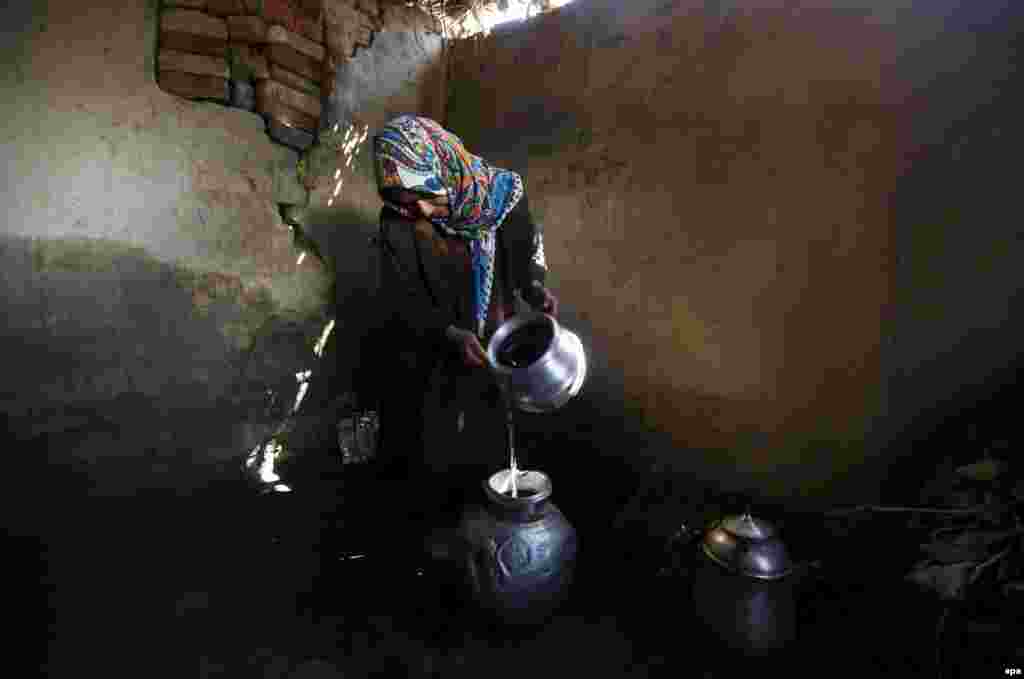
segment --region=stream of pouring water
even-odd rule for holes
[[[517,478],[518,474],[518,466],[515,454],[513,416],[510,403],[506,409],[507,417],[507,430],[509,453],[510,458],[509,465],[511,480],[511,493],[513,498],[518,498]]]

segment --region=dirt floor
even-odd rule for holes
[[[778,651],[759,658],[746,657],[727,646],[710,620],[724,611],[698,610],[693,597],[694,550],[664,551],[666,531],[728,509],[730,500],[676,476],[646,477],[620,461],[594,459],[591,482],[611,490],[595,496],[586,485],[559,481],[571,477],[568,454],[561,463],[552,456],[546,468],[555,483],[552,499],[574,525],[579,535],[579,563],[568,602],[544,627],[514,632],[486,625],[470,606],[454,573],[393,529],[405,510],[394,490],[374,484],[369,470],[343,479],[324,477],[315,492],[257,496],[230,474],[189,493],[149,492],[118,498],[90,496],[86,475],[20,476],[5,494],[12,507],[32,507],[32,516],[21,516],[23,537],[8,536],[4,559],[15,568],[13,583],[30,583],[42,576],[42,589],[27,588],[26,615],[46,609],[46,677],[243,677],[266,678],[523,676],[736,677],[778,668],[789,676],[935,677],[935,629],[941,611],[935,601],[901,583],[901,554],[874,525],[843,538],[827,537],[814,517],[787,515],[783,508],[763,506],[763,512],[780,522],[797,558],[821,560],[823,566],[794,585],[795,639]],[[1011,630],[973,627],[952,631],[959,661],[945,676],[983,677],[1023,663]],[[38,627],[21,625],[14,631],[35,643]]]

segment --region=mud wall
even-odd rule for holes
[[[4,226],[0,239],[0,305],[5,320],[0,339],[9,366],[0,395],[6,428],[26,451],[18,463],[90,495],[131,495],[153,488],[184,492],[207,485],[213,476],[239,477],[238,461],[291,411],[302,384],[297,375],[313,370],[304,412],[321,407],[347,385],[331,380],[338,371],[336,338],[358,335],[361,323],[335,296],[335,280],[343,281],[343,303],[352,289],[368,288],[367,248],[355,249],[331,234],[352,234],[353,199],[338,192],[317,233],[297,228],[296,211],[326,205],[328,199],[310,166],[332,175],[347,157],[335,152],[330,168],[304,162],[305,153],[273,141],[265,116],[216,101],[191,100],[159,88],[161,8],[159,1],[80,3],[16,3],[2,9],[4,72],[2,77]],[[403,42],[386,34],[407,15],[379,3],[334,2],[325,23],[335,30],[324,38],[336,55],[342,88],[325,87],[318,141],[306,153],[338,143],[330,130],[341,120],[328,103],[361,101],[344,81],[345,61],[402,70],[407,81],[418,77],[399,63],[410,51],[370,49],[376,34],[380,46]],[[336,327],[319,357],[312,351],[332,318]],[[395,106],[417,108],[420,101],[397,98]],[[177,2],[196,11],[206,11],[205,2]],[[439,82],[430,90],[442,100]]]
[[[960,10],[951,3],[761,2],[710,3],[577,1],[557,11],[455,46],[447,123],[484,157],[525,174],[532,207],[546,230],[548,261],[569,322],[585,335],[596,367],[582,404],[544,427],[566,429],[584,463],[588,455],[624,455],[740,490],[819,501],[872,498],[886,473],[895,443],[920,413],[999,370],[1014,354],[1007,314],[1021,277],[1012,273],[1015,227],[966,217],[969,211],[1007,206],[997,163],[1017,104],[1006,99],[1014,61],[1007,3],[990,2]]]

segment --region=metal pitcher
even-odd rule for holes
[[[587,357],[582,343],[577,335],[559,324],[553,316],[538,311],[515,316],[505,322],[495,333],[488,344],[487,355],[490,368],[511,405],[523,411],[534,413],[547,413],[561,408],[581,391],[587,372]]]

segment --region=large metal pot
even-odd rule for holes
[[[459,525],[459,534],[467,547],[464,563],[474,599],[487,612],[494,615],[499,622],[514,625],[532,625],[544,622],[564,600],[572,581],[577,551],[576,532],[558,508],[549,501],[552,490],[551,478],[539,471],[517,472],[516,498],[509,491],[511,470],[504,470],[490,476],[484,483],[486,506],[470,506],[465,512]]]
[[[579,393],[586,378],[587,360],[583,346],[578,336],[561,325],[550,315],[537,311],[512,317],[500,327],[489,342],[487,353],[489,365],[499,384],[513,406],[526,412],[545,413],[559,409]]]

